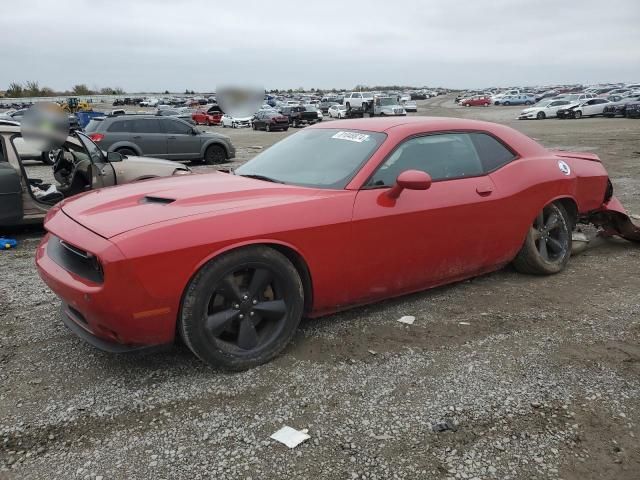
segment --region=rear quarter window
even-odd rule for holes
[[[483,170],[486,173],[493,171],[505,165],[515,159],[517,155],[502,143],[491,135],[483,133],[471,133],[470,136],[480,159],[482,164]]]
[[[95,132],[102,124],[102,120],[91,119],[87,125],[84,130],[87,132]]]
[[[133,129],[133,120],[119,120],[114,122],[108,126],[107,131],[109,132],[116,133],[131,132]]]

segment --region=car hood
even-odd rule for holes
[[[127,155],[123,162],[125,164],[129,163],[142,164],[152,166],[163,165],[167,166],[171,166],[175,168],[184,168],[184,165],[180,164],[180,163],[168,160],[155,158],[151,157],[145,157],[133,156]],[[118,162],[113,164],[114,168],[118,169],[117,168]]]
[[[161,222],[192,216],[234,210],[246,210],[303,200],[333,191],[285,185],[218,172],[165,178],[100,189],[66,200],[62,205],[63,212],[78,223],[104,238],[110,238],[134,229]]]

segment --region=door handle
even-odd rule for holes
[[[481,183],[483,184],[479,184],[476,188],[476,192],[480,195],[483,196],[487,196],[491,194],[494,190],[493,186],[489,183]]]
[[[141,137],[140,135],[136,135],[136,136],[131,137],[134,139],[140,139]]]
[[[176,139],[176,137],[174,136],[170,136],[168,137],[167,138],[167,139],[172,140]]]

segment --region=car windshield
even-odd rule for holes
[[[378,132],[362,131],[353,131],[337,129],[307,129],[290,136],[269,148],[236,170],[236,175],[256,176],[282,183],[321,188],[342,189],[385,140],[386,134]]]
[[[106,162],[102,152],[95,143],[83,134],[79,133],[76,133],[76,136],[82,144],[89,155],[93,163],[101,163]]]
[[[397,103],[394,99],[390,97],[385,97],[387,98],[380,98],[379,100],[379,104],[382,106],[396,105]]]

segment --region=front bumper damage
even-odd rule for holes
[[[601,208],[591,212],[586,216],[585,221],[603,229],[602,235],[607,236],[618,236],[632,242],[640,242],[640,226],[636,225],[629,216],[620,202],[614,195]]]

